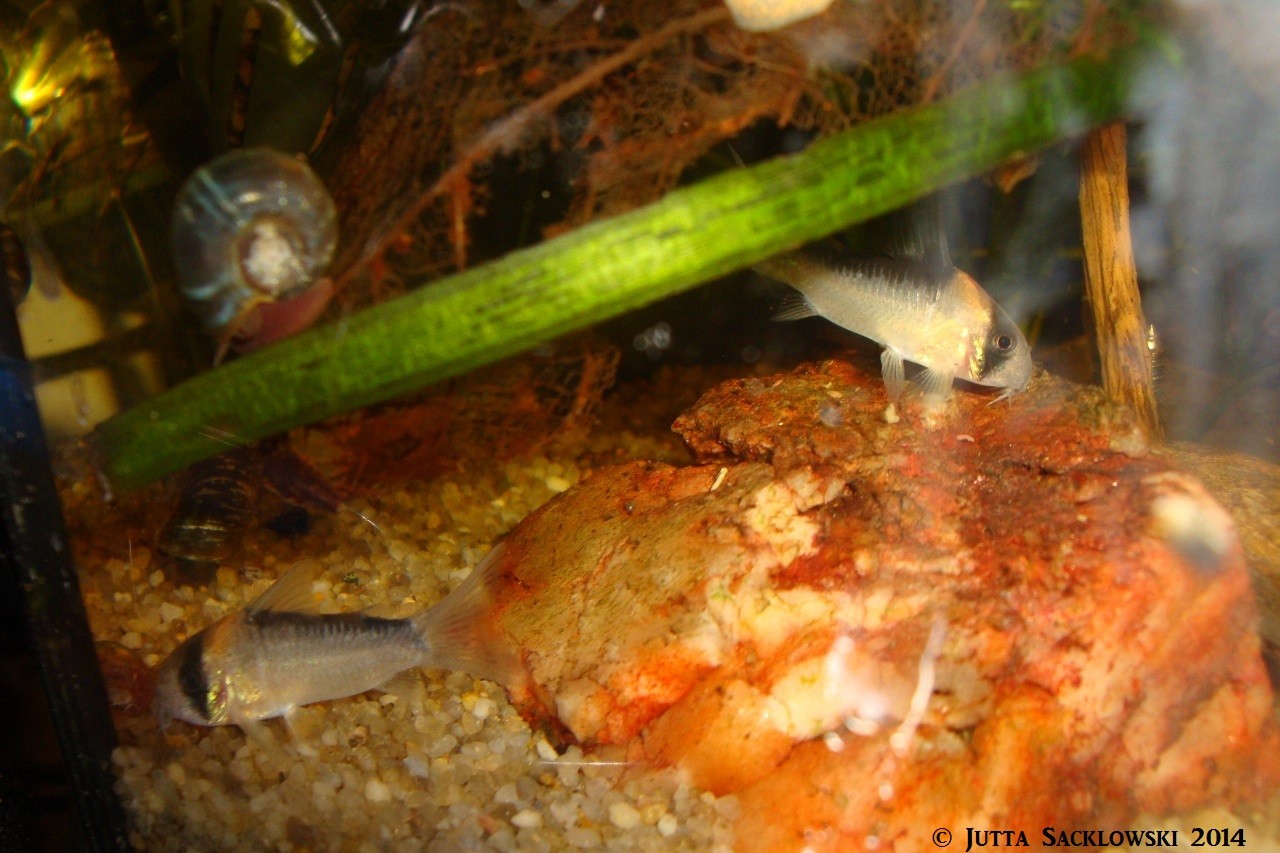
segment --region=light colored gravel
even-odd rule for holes
[[[301,739],[294,743],[278,720],[267,723],[265,744],[232,727],[201,729],[177,722],[163,738],[148,714],[118,717],[121,745],[114,754],[120,793],[131,818],[133,843],[148,850],[294,849],[371,851],[411,846],[433,850],[551,851],[571,849],[662,850],[729,850],[737,803],[688,788],[675,773],[628,765],[616,755],[586,755],[577,745],[559,750],[521,718],[500,688],[461,673],[425,670],[413,679],[394,682],[389,693],[375,692],[303,708],[294,723]],[[159,489],[103,507],[83,485],[69,502],[69,512],[95,534],[78,548],[91,624],[98,638],[128,648],[153,667],[184,638],[254,599],[286,568],[303,559],[317,562],[319,570],[313,589],[332,610],[354,610],[388,601],[411,609],[434,603],[462,580],[496,540],[531,511],[590,472],[579,465],[583,450],[609,462],[641,455],[649,449],[628,432],[614,438],[591,437],[589,446],[557,450],[556,457],[504,464],[421,482],[382,486],[350,507],[377,523],[378,530],[349,511],[317,520],[312,532],[295,542],[280,540],[258,527],[248,533],[235,567],[225,565],[207,588],[187,585],[147,549],[169,497]]]

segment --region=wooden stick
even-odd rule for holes
[[[1094,315],[1104,388],[1111,399],[1133,407],[1148,438],[1158,441],[1163,436],[1155,399],[1151,351],[1148,345],[1147,325],[1142,311],[1130,231],[1126,154],[1126,129],[1120,121],[1089,132],[1083,145],[1080,196],[1086,275],[1086,293]]]

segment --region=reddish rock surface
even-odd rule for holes
[[[641,462],[603,470],[528,517],[508,538],[499,581],[497,623],[524,654],[533,686],[526,703],[532,714],[555,718],[584,743],[629,743],[637,757],[684,766],[699,785],[740,796],[739,846],[745,850],[844,849],[877,841],[882,849],[933,849],[933,827],[1005,829],[1120,827],[1140,813],[1160,814],[1258,797],[1280,780],[1280,744],[1259,649],[1253,598],[1231,521],[1194,480],[1145,452],[1131,420],[1094,392],[1041,375],[1027,392],[993,406],[989,395],[963,391],[934,419],[909,402],[899,424],[886,424],[880,380],[836,360],[770,379],[732,380],[712,390],[674,425],[702,464],[683,468]]]

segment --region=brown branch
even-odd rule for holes
[[[418,196],[336,281],[340,291],[375,259],[381,258],[399,235],[406,232],[433,200],[468,176],[473,167],[496,154],[520,138],[533,123],[549,115],[563,103],[601,82],[604,78],[639,59],[674,37],[701,30],[729,19],[730,13],[726,6],[718,6],[671,23],[631,43],[627,48],[592,66],[495,123],[425,191]]]
[[[1159,439],[1162,434],[1154,393],[1151,357],[1147,342],[1147,326],[1142,312],[1130,232],[1126,155],[1126,132],[1123,123],[1116,123],[1089,133],[1083,145],[1080,195],[1086,274],[1086,292],[1094,314],[1104,387],[1109,398],[1133,407],[1149,439]]]

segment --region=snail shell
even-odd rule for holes
[[[822,13],[831,5],[832,0],[725,0],[736,23],[741,29],[753,32],[771,31]]]
[[[249,527],[258,491],[258,481],[261,475],[259,458],[253,449],[238,448],[192,465],[188,470],[175,506],[156,537],[156,549],[174,562],[193,579],[208,574],[233,550],[233,545]]]
[[[256,305],[288,298],[302,292],[325,271],[332,257],[337,239],[336,207],[322,182],[306,164],[287,154],[264,148],[247,148],[224,153],[195,172],[179,191],[173,218],[172,244],[180,288],[208,331],[219,333]]]

